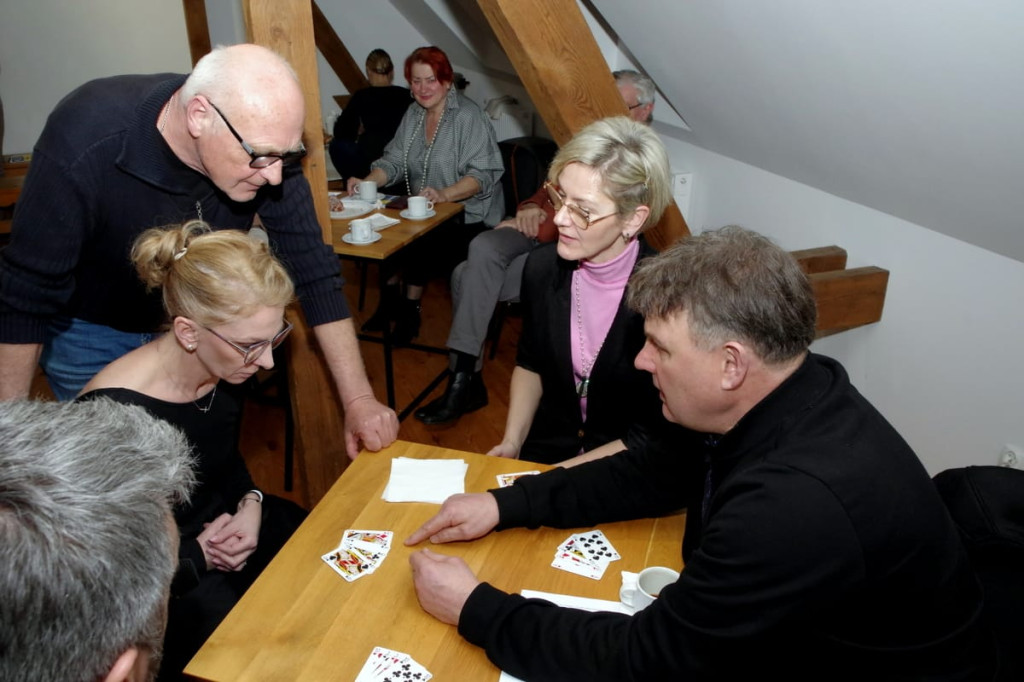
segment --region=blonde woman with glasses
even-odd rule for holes
[[[633,359],[645,342],[642,318],[624,305],[623,293],[638,260],[653,254],[641,234],[659,220],[670,199],[669,163],[664,147],[651,129],[624,116],[597,121],[584,128],[559,150],[550,167],[546,187],[556,213],[557,241],[533,250],[525,265],[521,294],[524,322],[511,383],[508,418],[502,442],[489,451],[491,455],[568,465],[638,447],[673,428],[662,418],[658,394],[648,375],[633,367]]]
[[[80,400],[103,396],[141,407],[182,430],[196,451],[198,485],[189,504],[174,509],[181,538],[176,576],[174,581],[160,679],[174,679],[305,516],[305,511],[288,501],[262,494],[252,479],[237,448],[243,407],[238,387],[260,370],[274,367],[274,352],[292,329],[283,312],[294,296],[293,284],[280,262],[271,254],[266,243],[237,230],[212,231],[203,221],[192,221],[178,227],[149,229],[136,240],[130,257],[148,289],[161,289],[169,326],[165,334],[109,364],[84,387]]]

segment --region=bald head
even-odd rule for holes
[[[253,43],[216,48],[199,61],[181,89],[180,97],[183,104],[196,95],[204,95],[226,112],[230,112],[240,120],[244,118],[302,129],[304,117],[304,97],[297,75],[285,59],[271,50]]]

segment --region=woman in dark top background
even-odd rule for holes
[[[343,179],[367,176],[370,171],[370,163],[381,157],[384,148],[394,135],[402,118],[412,101],[408,88],[393,85],[394,69],[389,53],[381,49],[375,49],[367,56],[365,70],[370,86],[354,93],[334,124],[332,140],[329,145],[329,152],[333,165]]]
[[[304,518],[306,512],[289,501],[262,494],[254,483],[237,448],[242,409],[237,387],[261,368],[273,368],[272,353],[292,328],[284,319],[284,309],[294,296],[292,281],[266,244],[236,230],[211,231],[202,221],[192,221],[181,226],[144,231],[133,246],[132,261],[148,288],[161,288],[171,330],[164,335],[114,361],[95,376],[83,390],[81,400],[103,395],[121,402],[139,405],[183,431],[196,452],[198,485],[189,504],[174,510],[181,537],[178,569],[172,589],[160,680],[178,679],[185,665]]]

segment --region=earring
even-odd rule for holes
[[[190,352],[194,351],[196,349],[196,345],[194,344],[190,344],[187,346],[187,350]]]
[[[624,242],[628,244],[631,239],[632,239],[632,235],[624,232],[625,233],[621,233],[621,236]]]

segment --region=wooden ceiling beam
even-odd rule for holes
[[[211,51],[211,46],[205,0],[182,0],[186,24],[186,31],[188,39],[191,59],[193,66],[197,63],[199,59]]]
[[[313,30],[316,45],[327,62],[342,82],[349,93],[353,93],[370,85],[361,66],[351,55],[333,28],[331,24],[314,0],[312,4]]]

